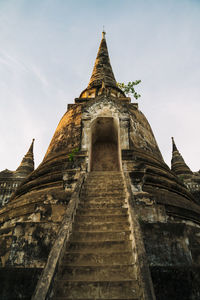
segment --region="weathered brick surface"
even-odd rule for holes
[[[78,104],[73,106],[73,108],[69,109],[62,118],[56,130],[51,142],[49,146],[46,154],[44,160],[45,161],[51,158],[58,153],[63,151],[66,155],[70,152],[75,148],[80,148],[81,125],[81,109],[82,111],[81,105],[78,105]]]

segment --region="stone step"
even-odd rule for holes
[[[121,189],[125,187],[125,185],[123,181],[122,183],[122,179],[117,180],[115,179],[111,179],[103,178],[105,179],[100,181],[102,182],[99,182],[99,180],[93,180],[87,181],[85,182],[83,187],[86,188],[84,187],[88,188],[87,187],[93,188],[93,187],[97,189],[100,188],[98,189],[104,188],[102,189],[107,188],[108,188],[112,186],[117,188],[118,186]]]
[[[104,182],[105,182],[106,185],[109,185],[111,183],[120,183],[120,186],[125,184],[125,182],[122,176],[117,175],[109,176],[98,176],[95,175],[91,176],[85,180],[84,184],[88,184],[88,185],[93,183],[97,183],[100,184]]]
[[[90,209],[90,208],[94,209],[103,208],[121,208],[125,206],[126,205],[124,201],[113,201],[112,203],[105,201],[97,202],[90,200],[92,201],[83,201],[79,203],[78,209],[81,208]]]
[[[78,232],[74,231],[71,237],[70,241],[84,241],[88,242],[93,241],[112,241],[129,240],[130,238],[130,230],[126,231],[120,231],[94,232]]]
[[[88,173],[88,175],[95,174],[122,174],[122,172],[118,170],[118,171],[113,170],[111,171],[107,170],[105,171],[92,171]]]
[[[121,181],[119,182],[123,183],[123,176],[122,178],[121,174],[112,174],[108,176],[103,175],[105,174],[98,176],[100,175],[93,174],[87,177],[87,181],[85,182],[90,182],[97,181],[95,182],[107,181],[105,180],[110,181]]]
[[[132,250],[131,241],[129,240],[122,240],[120,241],[99,241],[95,242],[95,241],[90,242],[80,241],[71,241],[68,245],[67,251],[72,251],[86,253],[90,252],[91,253],[102,252],[100,253],[105,252],[109,253],[111,252],[115,252],[115,253],[123,251],[130,251]]]
[[[118,175],[114,174],[116,175],[108,176],[103,175],[101,176],[97,176],[93,174],[93,176],[88,176],[84,183],[85,184],[93,184],[91,183],[95,182],[99,183],[104,182],[108,183],[113,182],[119,182],[121,185],[124,184],[124,181],[122,176]]]
[[[106,180],[101,182],[91,181],[90,183],[86,184],[83,185],[83,189],[93,189],[97,191],[101,191],[99,190],[106,191],[110,191],[115,190],[119,188],[119,190],[123,190],[125,189],[125,185],[120,182],[120,180],[118,181],[115,180],[114,182],[113,180],[111,181]]]
[[[111,198],[98,198],[90,197],[92,198],[87,198],[83,199],[85,198],[80,199],[80,204],[88,205],[91,204],[99,204],[97,205],[102,204],[102,205],[105,204],[105,205],[112,204],[126,204],[126,200],[124,200],[124,197],[122,197],[119,199],[114,199],[110,197]]]
[[[114,280],[136,280],[136,278],[134,270],[134,265],[130,264],[131,265],[123,265],[117,264],[119,265],[107,266],[109,265],[99,266],[65,266],[61,267],[61,270],[59,274],[59,279],[61,279],[86,281],[94,280],[92,281],[101,281],[110,280],[111,277],[113,281]]]
[[[101,191],[89,190],[86,191],[82,190],[81,193],[81,198],[84,198],[88,196],[91,197],[91,196],[96,197],[111,197],[113,198],[118,197],[120,196],[125,198],[125,192],[123,191],[104,191],[106,192]]]
[[[124,183],[122,178],[120,177],[107,177],[103,176],[105,177],[94,177],[90,178],[90,180],[85,181],[85,184],[83,185],[92,185],[96,184],[96,185],[100,186],[104,184],[107,186],[109,186],[111,184],[119,184],[119,186],[124,186]]]
[[[100,299],[137,299],[138,294],[137,287],[137,283],[131,280],[127,281],[106,281],[102,282],[88,281],[82,282],[84,281],[69,281],[59,280],[57,288],[56,297],[62,297],[61,299],[91,299],[95,300],[99,298]],[[60,298],[56,298],[54,299],[58,299]]]
[[[83,225],[90,226],[98,226],[96,227],[103,225],[101,226],[106,225],[112,223],[118,224],[119,223],[124,223],[129,222],[129,219],[127,218],[122,218],[117,221],[113,222],[112,221],[114,220],[110,219],[105,220],[105,217],[102,221],[102,218],[98,219],[94,222],[94,220],[89,219],[93,217],[85,218],[83,218],[79,216],[76,216],[77,220],[73,225],[74,226],[78,225],[76,226],[85,226]],[[116,230],[117,232],[122,230],[121,228],[120,230]],[[94,230],[95,232],[98,230]],[[130,228],[129,226],[128,228]],[[99,231],[101,231],[100,229]]]
[[[82,195],[84,196],[88,194],[92,194],[93,196],[93,194],[97,195],[102,194],[103,196],[108,195],[122,194],[125,195],[125,192],[124,188],[120,189],[116,188],[118,187],[112,188],[106,188],[106,187],[103,189],[93,188],[87,187],[89,188],[85,188],[81,190],[81,197]]]
[[[107,208],[91,209],[79,208],[77,211],[77,215],[82,215],[93,216],[104,215],[102,216],[109,215],[120,215],[127,214],[128,212],[128,208]]]
[[[133,298],[103,298],[103,300],[141,300],[141,298],[139,297],[135,298],[135,297]],[[63,300],[67,299],[67,297],[66,299],[64,295],[63,297],[53,297],[54,300]],[[74,299],[73,297],[73,300],[91,300],[87,298],[82,299],[84,298]],[[95,300],[102,300],[102,298],[95,298]]]
[[[85,253],[73,252],[69,252],[64,255],[62,265],[65,266],[91,266],[106,265],[110,265],[110,266],[122,264],[127,265],[132,264],[134,263],[133,258],[132,252],[128,252],[108,253]]]
[[[107,202],[113,203],[117,201],[121,201],[125,202],[125,197],[122,195],[115,195],[115,197],[114,197],[111,195],[107,195],[106,197],[102,197],[98,195],[94,196],[92,196],[86,195],[88,196],[81,197],[80,200],[82,203],[83,201],[86,202],[91,201],[102,202],[106,201]]]
[[[103,215],[93,216],[77,215],[76,214],[75,222],[84,221],[97,223],[102,222],[110,222],[111,219],[114,222],[120,222],[126,220],[127,222],[128,218],[128,215],[126,214],[123,215],[111,215],[101,216]]]
[[[82,222],[76,222],[73,226],[73,230],[80,232],[84,232],[86,231],[90,232],[103,231],[109,231],[130,230],[130,223],[126,221],[124,222],[114,222],[98,224],[90,224]]]
[[[89,173],[88,174],[87,180],[88,179],[95,176],[99,178],[100,177],[104,177],[105,179],[105,176],[108,177],[121,176],[122,178],[122,172],[116,171],[93,171]]]
[[[100,177],[96,176],[96,177],[94,176],[89,179],[90,180],[85,181],[86,184],[90,184],[97,183],[98,185],[104,183],[108,186],[108,185],[112,183],[116,184],[114,183],[119,183],[121,185],[125,184],[124,183],[123,178],[118,176],[114,176],[108,177],[104,176]]]
[[[124,190],[124,186],[122,185],[118,182],[115,184],[107,184],[103,183],[101,184],[97,183],[91,184],[92,183],[84,185],[82,191],[89,190],[98,191],[96,192],[101,191],[103,192],[108,191],[112,191],[116,189],[120,191],[123,191]]]

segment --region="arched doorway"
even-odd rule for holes
[[[91,127],[91,154],[90,165],[91,163],[90,171],[119,171],[120,169],[119,149],[118,132],[118,126],[117,122],[114,118],[110,117],[98,117],[93,123]]]

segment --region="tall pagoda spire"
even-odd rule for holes
[[[107,46],[105,35],[105,33],[103,30],[102,35],[102,39],[100,45],[95,62],[95,63],[90,81],[88,85],[88,88],[97,87],[102,85],[102,81],[104,81],[106,87],[107,86],[117,87],[116,81],[114,75],[110,62]]]
[[[33,153],[34,139],[33,139],[29,149],[25,156],[23,158],[20,165],[19,166],[16,170],[16,173],[18,173],[22,174],[27,175],[33,171],[34,169],[34,160]]]
[[[171,168],[174,173],[176,173],[176,175],[192,175],[193,173],[190,169],[186,164],[182,156],[179,152],[177,148],[173,136],[172,138],[172,153]]]
[[[111,65],[105,36],[106,34],[104,30],[102,33],[102,37],[97,55],[94,66],[92,74],[88,85],[86,89],[81,93],[80,97],[83,97],[83,93],[85,96],[85,92],[91,90],[91,89],[97,91],[103,87],[106,88],[111,88],[121,93],[121,97],[125,97],[125,94],[118,88],[113,71]],[[96,92],[95,95],[97,94]]]

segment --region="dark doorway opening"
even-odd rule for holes
[[[118,126],[114,118],[110,117],[98,117],[94,122],[91,129],[92,130],[91,135],[92,140],[91,141],[91,171],[120,171],[119,154],[118,131]]]

